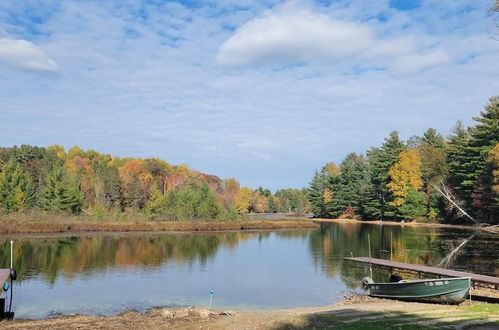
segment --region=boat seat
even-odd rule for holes
[[[399,282],[403,280],[402,276],[395,274],[391,274],[389,280],[390,283],[394,283]]]

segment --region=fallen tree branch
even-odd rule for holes
[[[462,215],[466,216],[473,221],[473,222],[478,224],[479,222],[477,221],[472,217],[455,202],[453,197],[451,193],[443,183],[442,184],[443,190],[442,190],[437,186],[434,184],[431,185],[446,198]]]

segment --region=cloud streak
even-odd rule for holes
[[[26,70],[44,72],[54,72],[58,70],[58,67],[55,61],[46,56],[44,52],[41,48],[26,40],[16,39],[0,38],[0,61],[12,67]]]

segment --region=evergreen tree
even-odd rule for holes
[[[68,211],[74,214],[80,213],[83,205],[83,197],[82,197],[77,184],[74,180],[70,180],[66,175],[62,167],[56,166],[50,173],[47,179],[46,183],[41,192],[40,203],[45,210],[54,211]]]
[[[370,180],[370,184],[367,189],[368,195],[365,200],[364,214],[370,219],[378,219],[393,218],[395,215],[395,208],[389,204],[392,200],[392,196],[387,186],[390,181],[388,173],[393,164],[398,160],[398,156],[405,148],[404,143],[399,139],[398,132],[392,131],[381,148],[372,148],[368,153]]]
[[[109,165],[105,163],[99,163],[95,165],[96,170],[95,171],[97,179],[96,190],[96,199],[98,203],[103,205],[107,208],[115,207],[119,207],[121,204],[121,194],[119,173],[117,168]],[[161,185],[158,190],[162,189]]]
[[[426,216],[426,198],[423,192],[414,190],[410,190],[404,200],[404,204],[399,207],[399,211],[402,218],[406,220],[415,220],[419,218],[422,218]]]
[[[453,171],[453,183],[460,196],[465,202],[465,207],[474,214],[476,219],[487,221],[492,220],[489,210],[491,203],[491,178],[487,163],[487,160],[491,151],[499,141],[499,97],[493,97],[478,117],[473,118],[478,124],[470,129],[470,136],[468,140],[458,146],[457,150],[451,150],[452,161],[451,168]]]
[[[324,199],[324,194],[328,186],[328,182],[327,177],[324,170],[316,171],[310,183],[307,191],[310,204],[311,204],[311,210],[315,217],[327,217],[328,215],[326,208],[326,202]]]
[[[340,175],[331,182],[333,193],[333,203],[332,212],[333,216],[338,216],[345,213],[348,208],[350,215],[348,216],[363,215],[363,206],[361,203],[362,197],[365,193],[368,182],[368,164],[363,156],[351,153],[343,160],[340,166]]]
[[[422,164],[422,175],[424,187],[424,190],[428,192],[431,191],[431,184],[443,181],[447,178],[449,170],[449,166],[446,159],[446,144],[443,138],[440,134],[437,134],[435,130],[430,128],[425,133],[422,139],[422,143],[418,147]]]
[[[4,209],[8,212],[14,212],[21,211],[29,207],[33,206],[35,198],[33,189],[29,174],[21,168],[21,167],[17,162],[12,159],[11,158],[3,168],[2,173],[0,173],[0,208]]]
[[[332,217],[332,211],[333,189],[334,182],[340,173],[340,169],[335,163],[328,163],[318,172],[316,171],[307,191],[310,204],[311,210],[315,217]]]
[[[427,214],[431,215],[433,221],[438,217],[442,218],[444,215],[442,211],[444,203],[443,196],[434,190],[433,185],[440,185],[441,182],[445,182],[449,175],[449,166],[446,155],[447,149],[447,144],[444,138],[434,129],[430,128],[423,134],[420,145],[417,146],[421,160],[421,171],[423,183],[422,189],[425,194],[428,201],[427,206]]]

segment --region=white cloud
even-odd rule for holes
[[[1,38],[0,41],[0,62],[4,62],[9,65],[18,68],[36,71],[45,71],[52,72],[57,71],[58,68],[56,63],[51,59],[47,57],[43,50],[30,42],[25,40]]]
[[[241,26],[221,47],[217,58],[219,62],[229,65],[244,65],[262,62],[287,62],[308,61],[314,59],[332,59],[357,53],[370,47],[374,41],[371,30],[367,27],[357,23],[335,20],[321,13],[315,13],[305,8],[297,7],[293,2],[281,7],[276,11],[268,11],[261,17],[256,18]]]
[[[411,73],[415,72],[432,67],[437,65],[446,63],[450,61],[450,56],[445,52],[441,50],[431,52],[422,54],[412,54],[405,56],[400,57],[396,62],[393,67],[397,70],[401,72],[407,72]]]
[[[447,62],[451,59],[444,50],[428,41],[429,37],[425,35],[394,35],[382,38],[376,35],[390,30],[390,26],[382,24],[372,24],[335,19],[294,2],[286,4],[265,12],[262,16],[252,19],[243,25],[227,40],[220,47],[217,60],[224,65],[241,66],[256,64],[287,64],[299,62],[326,61],[338,63],[346,59],[351,66],[352,60],[363,66],[394,68],[397,72],[411,73]]]
[[[464,10],[452,11],[431,7],[409,12],[391,11],[383,1],[356,0],[335,2],[330,7],[312,6],[279,7],[270,10],[260,2],[249,2],[243,6],[226,0],[195,8],[188,8],[176,3],[113,1],[100,2],[52,0],[58,6],[43,23],[35,26],[43,35],[32,35],[33,25],[12,26],[9,22],[17,22],[28,12],[39,12],[29,1],[2,0],[0,7],[0,31],[7,31],[0,37],[29,40],[44,39],[43,50],[48,54],[57,54],[57,64],[65,69],[61,75],[26,75],[12,69],[0,73],[0,139],[2,146],[26,144],[43,145],[61,143],[67,146],[78,145],[122,156],[159,157],[174,163],[186,163],[198,170],[226,177],[236,176],[243,185],[263,185],[273,189],[305,186],[315,170],[328,161],[339,162],[349,152],[363,152],[371,146],[380,145],[390,130],[398,129],[403,137],[420,134],[430,126],[445,135],[459,117],[468,125],[490,96],[497,94],[498,60],[499,43],[488,36],[484,0],[471,12]],[[311,23],[285,35],[289,38],[297,34],[301,43],[309,42],[308,50],[296,43],[277,47],[300,54],[291,60],[308,58],[311,64],[279,68],[249,65],[234,68],[221,66],[213,60],[232,33],[239,36],[244,26],[280,15],[283,10],[294,19],[285,30],[305,21]],[[258,52],[247,46],[240,57],[250,63],[260,62],[285,63],[290,54]],[[2,12],[1,6],[7,1],[12,1],[12,10]],[[340,30],[351,39],[344,41],[338,35]],[[324,42],[333,33],[336,43]],[[132,38],[127,32],[136,30],[140,34]],[[14,19],[9,19],[13,10],[17,10]],[[235,33],[228,30],[239,26]]]

